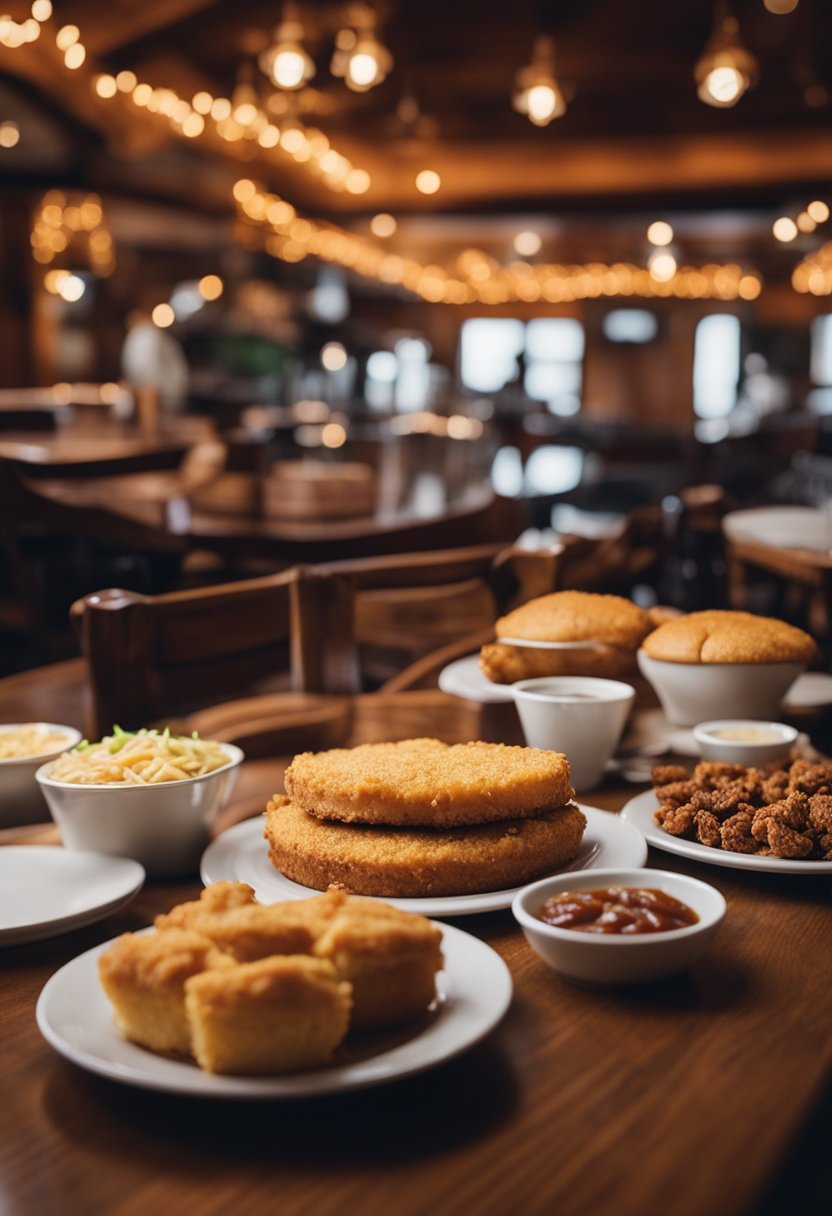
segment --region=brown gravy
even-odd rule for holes
[[[537,914],[539,919],[553,926],[590,933],[630,935],[669,931],[690,926],[698,922],[699,917],[691,908],[663,891],[651,888],[612,887],[583,891],[565,892],[549,898]]]

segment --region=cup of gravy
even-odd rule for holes
[[[758,767],[774,761],[787,760],[798,737],[798,731],[790,725],[783,723],[735,719],[704,721],[693,728],[693,736],[703,760]]]

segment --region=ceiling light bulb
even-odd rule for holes
[[[730,107],[738,102],[743,95],[756,81],[759,71],[757,60],[742,44],[737,19],[729,14],[718,19],[713,33],[694,69],[694,76],[697,86],[697,96],[705,103],[718,108]]]
[[[803,211],[797,216],[796,225],[800,232],[807,234],[812,233],[816,227],[816,222],[809,213],[808,211]]]
[[[273,45],[260,56],[259,65],[261,69],[273,82],[277,87],[288,90],[295,90],[300,88],[315,75],[315,64],[303,46],[304,28],[294,13],[294,6],[287,4],[284,9],[284,20],[275,31]]]
[[[34,0],[31,6],[32,17],[39,22],[47,22],[52,15],[53,9],[51,0]]]
[[[441,179],[439,174],[433,170],[423,170],[417,174],[415,181],[416,187],[419,192],[430,195],[438,192],[441,186]]]
[[[533,124],[543,126],[566,113],[566,102],[554,75],[554,40],[542,35],[536,42],[531,64],[516,73],[512,101],[514,108],[528,117]]]
[[[350,89],[357,92],[367,91],[381,83],[386,78],[393,66],[392,54],[371,32],[360,35],[355,45],[347,54],[344,67],[344,81]]]
[[[825,223],[829,218],[830,210],[827,204],[820,200],[816,200],[809,203],[806,209],[811,218],[818,224]]]
[[[659,282],[669,282],[674,276],[677,269],[677,263],[675,257],[667,251],[653,253],[648,260],[648,267],[651,277]]]
[[[519,232],[515,237],[513,243],[514,250],[520,255],[526,257],[533,256],[539,252],[542,246],[542,240],[538,233],[530,230]]]
[[[380,238],[385,238],[391,236],[396,232],[397,226],[397,222],[393,216],[387,213],[379,213],[373,217],[370,223],[370,229],[373,234]]]
[[[773,235],[777,240],[785,243],[794,240],[798,234],[798,228],[794,221],[789,217],[784,216],[777,219],[774,223],[772,229]]]
[[[160,303],[154,307],[151,314],[151,318],[154,324],[160,328],[166,328],[172,325],[175,319],[175,314],[172,306],[168,303]]]
[[[74,303],[81,299],[85,293],[86,287],[84,280],[80,276],[70,273],[64,278],[62,278],[58,286],[57,293],[63,299],[67,302]]]
[[[75,42],[65,51],[64,56],[65,66],[71,70],[76,70],[84,63],[86,56],[86,52],[83,44],[79,42]]]
[[[647,238],[650,243],[657,246],[665,246],[670,244],[673,240],[674,234],[672,226],[668,223],[664,221],[655,221],[648,226],[647,234]]]

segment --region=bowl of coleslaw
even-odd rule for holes
[[[194,873],[218,817],[232,793],[244,755],[238,747],[189,735],[177,735],[167,730],[145,729],[133,732],[114,727],[113,733],[94,743],[84,740],[71,750],[41,766],[35,775],[66,847],[131,857],[142,864],[149,875],[161,877]]]
[[[0,828],[15,826],[49,820],[49,811],[35,779],[36,771],[46,762],[78,743],[81,738],[81,732],[70,726],[39,722],[0,724]]]

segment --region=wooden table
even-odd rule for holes
[[[92,927],[53,940],[3,951],[0,1134],[0,1186],[9,1214],[88,1212],[145,1216],[149,1211],[334,1216],[343,1212],[499,1216],[517,1213],[608,1216],[775,1214],[822,1210],[830,1129],[829,1073],[832,1060],[832,909],[826,877],[779,876],[692,864],[652,850],[648,865],[691,873],[716,885],[728,898],[728,917],[710,951],[689,973],[644,988],[598,991],[572,986],[553,973],[528,948],[507,911],[456,921],[502,954],[513,974],[516,995],[505,1021],[487,1040],[461,1057],[419,1077],[351,1095],[272,1105],[201,1101],[130,1089],[86,1074],[52,1053],[34,1025],[36,995],[53,972],[74,956],[124,930],[140,928],[175,902],[196,895],[198,882],[150,882],[130,906]],[[54,707],[50,719],[70,721],[79,666],[67,664],[0,682],[0,721],[39,716],[45,701]],[[262,759],[249,768],[249,791],[278,784],[282,763]],[[592,795],[592,803],[614,812],[635,790],[611,785]]]

